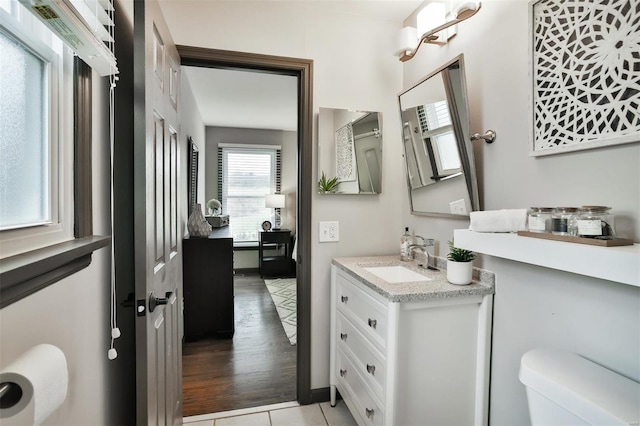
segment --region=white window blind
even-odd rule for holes
[[[418,108],[418,112],[423,133],[427,133],[430,131],[447,126],[451,126],[451,120],[447,103],[446,101],[440,101],[428,104]]]
[[[19,0],[23,5],[51,29],[56,34],[85,62],[101,76],[117,74],[117,62],[113,53],[114,33],[113,7],[112,0]]]
[[[272,219],[275,211],[265,207],[265,195],[279,193],[281,176],[281,157],[279,148],[240,147],[228,146],[221,146],[219,150],[219,174],[218,179],[219,193],[223,214],[228,214],[231,222],[234,242],[251,242],[258,241],[258,235],[263,221]]]

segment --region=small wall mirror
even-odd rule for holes
[[[381,113],[375,112],[346,110],[342,109],[320,108],[318,123],[318,192],[324,194],[380,194],[382,179],[382,140]]]
[[[479,210],[479,204],[475,168],[469,129],[469,119],[463,58],[461,54],[450,62],[426,76],[423,80],[399,95],[399,101],[402,120],[402,134],[406,164],[407,180],[412,214],[438,216],[468,216],[470,211]]]

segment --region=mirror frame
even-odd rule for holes
[[[343,195],[347,196],[352,195],[362,195],[366,196],[371,195],[380,195],[383,191],[382,187],[383,183],[383,157],[382,157],[384,141],[383,134],[383,121],[382,112],[378,111],[362,110],[355,110],[344,108],[319,107],[318,114],[317,147],[319,153],[323,142],[323,138],[321,138],[321,120],[321,110],[332,111],[336,111],[355,112],[365,114],[354,121],[357,123],[365,117],[375,113],[378,124],[380,159],[379,169],[380,179],[378,184],[380,188],[380,192],[320,192],[316,187],[316,193],[319,195]],[[320,154],[318,153],[317,166],[317,183],[320,179],[322,171]]]
[[[468,109],[468,100],[464,61],[464,55],[460,54],[443,65],[433,71],[398,95],[398,101],[401,123],[401,132],[403,132],[402,108],[401,97],[405,94],[437,74],[442,73],[443,81],[453,128],[464,177],[468,192],[471,210],[476,211],[480,210],[475,162],[470,134],[470,127]],[[403,142],[403,152],[405,160],[405,171],[411,214],[422,216],[456,218],[468,218],[470,214],[462,215],[440,212],[415,211],[413,202],[411,184],[408,173],[406,146]],[[443,72],[457,63],[461,71],[461,79],[460,84],[461,90],[460,97],[456,96],[449,72]],[[462,103],[467,109],[467,120],[463,122],[457,109]],[[404,133],[402,133],[401,141],[404,141]]]
[[[188,162],[187,167],[189,175],[187,185],[188,183],[188,216],[190,216],[197,202],[198,181],[199,151],[197,146],[190,135],[188,138],[188,156],[187,158]]]

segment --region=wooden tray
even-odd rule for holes
[[[604,240],[606,239],[597,239],[571,236],[557,235],[549,233],[540,233],[525,231],[518,231],[517,235],[522,236],[543,239],[576,243],[590,245],[605,247],[624,246],[633,245],[634,243],[632,239],[618,238]]]

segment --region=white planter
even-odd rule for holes
[[[449,283],[457,285],[466,285],[471,283],[472,279],[473,265],[473,261],[465,262],[458,262],[447,260],[447,279]]]

